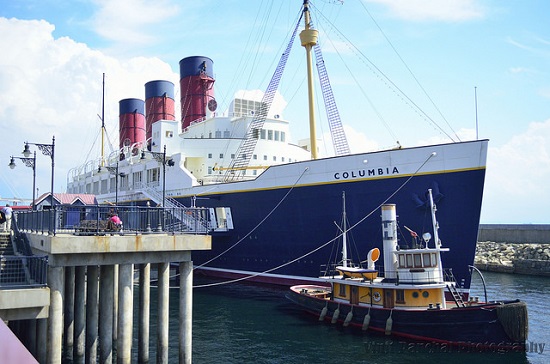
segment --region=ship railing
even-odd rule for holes
[[[208,208],[182,208],[178,207],[170,208],[165,207],[97,205],[76,206],[72,205],[58,205],[51,209],[28,211],[19,211],[15,213],[15,217],[19,231],[24,232],[53,235],[62,233],[66,234],[89,235],[124,234],[171,233],[207,234],[211,231],[209,222],[210,214]],[[122,227],[112,225],[107,221],[112,214],[117,214],[122,221]]]
[[[185,206],[173,198],[164,196],[165,211],[166,213],[165,219],[175,226],[182,225],[182,228],[193,231],[198,228],[202,230],[209,226],[208,221],[200,214],[194,214]],[[144,194],[160,205],[163,197],[156,189],[149,188],[144,190]],[[179,213],[186,210],[185,214]]]
[[[393,270],[384,270],[384,267],[377,266],[375,269],[378,278],[383,278],[385,282],[392,282],[396,284],[424,284],[443,283],[440,276],[437,272],[425,271],[419,272],[419,275],[410,274],[405,277],[403,275],[400,277],[399,271]],[[319,277],[326,278],[334,278],[343,275],[335,268],[338,266],[342,266],[342,262],[334,263],[321,265]],[[353,267],[366,268],[358,264]],[[348,268],[352,266],[348,264]]]

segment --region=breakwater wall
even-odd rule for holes
[[[510,273],[547,276],[550,277],[550,225],[480,225],[474,265],[479,269],[488,271]]]

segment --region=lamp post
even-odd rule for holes
[[[32,205],[32,209],[35,210],[35,196],[36,174],[36,152],[34,152],[34,154],[32,158],[27,158],[15,157],[11,156],[10,162],[8,166],[12,169],[16,168],[15,159],[19,159],[20,160],[28,167],[32,168],[33,170],[33,184]]]
[[[53,135],[51,144],[44,144],[25,142],[25,146],[22,154],[28,159],[31,153],[28,145],[33,145],[37,146],[40,151],[45,155],[51,156],[51,164],[52,168],[51,177],[51,207],[53,210],[54,198],[54,168],[55,164],[54,161],[55,139]]]
[[[173,166],[174,164],[172,159],[166,160],[166,145],[164,145],[163,153],[157,152],[148,151],[153,157],[157,162],[162,164],[162,199],[161,206],[164,212],[165,207],[166,181],[166,165]],[[162,231],[162,225],[160,215],[160,208],[159,211],[159,218],[157,231]],[[141,160],[146,160],[146,151],[142,149]]]
[[[108,167],[106,167],[110,174],[115,174],[115,206],[118,206],[118,187],[119,167],[119,162],[117,159],[116,167],[106,166]]]
[[[164,145],[163,153],[157,152],[147,151],[147,153],[150,153],[157,162],[162,164],[162,173],[163,171],[162,180],[163,183],[162,188],[162,207],[165,207],[166,180],[165,175],[166,177],[166,165],[173,166],[175,162],[171,159],[167,160],[166,157],[166,145]],[[146,151],[143,149],[140,160],[146,160]]]

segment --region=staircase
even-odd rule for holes
[[[5,256],[14,255],[14,251],[10,236],[9,234],[3,233],[5,234],[0,234],[0,256]]]
[[[465,307],[465,304],[463,300],[462,295],[458,291],[456,287],[457,285],[456,280],[454,276],[451,271],[446,271],[445,273],[446,279],[447,285],[446,283],[447,288],[451,294],[458,308],[459,307]]]
[[[202,232],[208,232],[208,222],[198,214],[193,213],[193,209],[187,207],[171,197],[164,197],[164,210],[167,215],[165,218],[166,221],[172,221],[171,225],[177,224],[181,225],[183,231]],[[161,204],[163,196],[156,189],[148,188],[143,191],[146,196],[158,204]],[[189,209],[185,215],[174,214],[174,211],[182,212],[182,209]]]
[[[25,285],[27,280],[26,277],[25,267],[21,258],[15,254],[11,240],[11,235],[4,233],[0,235],[0,286],[16,286]]]

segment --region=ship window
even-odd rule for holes
[[[121,175],[119,179],[120,183],[120,189],[123,190],[127,190],[129,185],[129,180],[128,175]]]
[[[222,159],[223,159],[224,156],[223,153],[220,153],[219,158]]]
[[[212,168],[210,165],[208,168],[208,174],[212,174]]]
[[[100,193],[106,193],[107,191],[107,179],[105,179],[101,181]]]
[[[268,138],[266,139],[270,140],[273,140],[273,130],[268,130]]]
[[[283,163],[285,161],[285,157],[282,157],[281,161],[282,160]]]
[[[257,128],[253,128],[255,129],[252,129],[252,138],[257,139],[259,138],[259,132]]]
[[[413,267],[412,260],[412,254],[407,254],[406,257],[406,262],[407,262],[406,266],[409,267]]]
[[[273,161],[276,161],[277,159],[277,157],[275,156],[273,156]]]
[[[339,287],[339,296],[341,297],[345,297],[346,295],[346,285],[342,284],[340,284]]]
[[[430,267],[432,266],[431,261],[430,254],[428,253],[423,253],[423,263],[424,267]]]
[[[235,154],[231,154],[231,159],[235,159]]]
[[[229,130],[225,130],[224,133],[224,138],[230,138],[231,134],[230,136],[230,132]]]
[[[275,141],[279,141],[279,137],[280,133],[279,131],[275,131],[274,138]]]
[[[431,253],[432,266],[434,267],[438,266],[437,265],[436,253]]]
[[[400,289],[397,289],[396,292],[396,303],[399,303],[404,304],[405,302],[405,297],[404,290]]]
[[[215,133],[215,138],[221,138],[222,134],[220,130],[216,130]]]
[[[266,131],[265,129],[261,129],[260,134],[260,139],[264,139],[265,141],[266,137]]]
[[[212,153],[208,153],[208,158],[211,159],[212,157]]]
[[[267,155],[264,155],[263,158],[266,162],[267,160]]]
[[[257,170],[253,170],[253,174],[254,176],[257,175]]]
[[[421,254],[414,254],[414,267],[422,267],[422,265]]]
[[[210,140],[212,137],[212,133],[210,130],[209,135]]]
[[[406,267],[405,256],[404,254],[400,254],[398,255],[399,259],[399,267],[401,268]]]
[[[253,156],[254,161],[255,160],[257,160],[257,156],[255,153]]]
[[[281,142],[285,142],[285,132],[281,131],[281,136],[280,138]]]
[[[147,183],[158,182],[159,180],[159,168],[155,168],[153,169],[147,170]]]
[[[113,177],[111,179],[110,177],[109,186],[110,184],[109,192],[115,192],[116,186],[116,179],[117,178]]]

